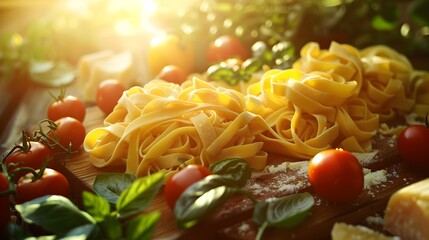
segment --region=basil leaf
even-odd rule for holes
[[[223,81],[229,84],[230,85],[234,85],[235,81],[234,82],[235,75],[234,71],[226,66],[225,66],[221,64],[211,65],[207,70],[207,74],[209,78],[215,81]]]
[[[262,69],[263,65],[263,63],[261,60],[254,58],[250,58],[243,62],[242,67],[247,74],[252,74]]]
[[[99,224],[101,228],[103,235],[105,239],[122,239],[122,225],[120,221],[115,217],[110,215],[104,217],[103,222],[102,220]]]
[[[296,225],[306,218],[309,213],[309,211],[314,204],[314,199],[311,194],[307,193],[300,193],[296,194],[290,195],[284,197],[275,199],[273,200],[269,199],[264,201],[258,202],[255,206],[253,217],[255,223],[261,226],[265,222],[267,222],[269,226],[282,227],[288,228],[292,227]]]
[[[111,203],[116,204],[118,200],[120,194],[136,180],[136,176],[132,174],[114,173],[104,173],[102,174],[98,174],[95,179],[93,184],[93,188],[94,192],[101,196]]]
[[[30,64],[30,68],[29,70],[31,79],[35,82],[41,84],[52,87],[57,87],[64,86],[70,83],[74,80],[76,74],[74,69],[71,65],[64,61],[55,62],[49,61],[33,60]]]
[[[176,203],[174,211],[174,217],[179,228],[188,228],[196,224],[201,217],[211,212],[226,201],[231,196],[240,191],[240,189],[233,184],[231,186],[230,180],[220,175],[210,175],[193,184],[184,191]]]
[[[120,218],[126,218],[131,216],[145,209],[149,206],[163,184],[165,175],[164,172],[158,172],[143,178],[140,178],[135,181],[127,188],[123,191],[119,197],[118,201],[116,205],[117,211]]]
[[[210,170],[215,174],[221,175],[229,180],[231,184],[241,187],[245,185],[247,181],[252,175],[252,171],[248,164],[244,159],[236,158],[228,158],[210,165]]]
[[[16,210],[18,211],[25,222],[41,226],[44,229],[57,235],[62,235],[67,233],[71,229],[87,224],[95,224],[95,220],[87,213],[79,210],[70,200],[62,196],[54,195],[47,195],[16,206]]]
[[[23,226],[9,222],[3,230],[3,234],[1,236],[5,238],[6,239],[26,239],[32,236],[28,230],[28,229],[23,227]]]
[[[83,205],[85,209],[86,212],[88,213],[98,222],[103,221],[104,217],[110,214],[110,205],[108,201],[102,197],[86,191],[84,191],[82,196],[83,198]]]
[[[81,226],[80,226],[73,229],[66,233],[65,235],[61,236],[61,239],[85,240],[92,239],[97,239],[96,230],[98,228],[96,224],[86,224]]]
[[[149,214],[143,214],[136,218],[135,218],[128,223],[126,231],[126,239],[129,240],[151,240],[154,231],[157,223],[161,216],[162,215],[158,212],[153,212]]]

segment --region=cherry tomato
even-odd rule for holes
[[[174,65],[166,65],[157,76],[156,78],[160,79],[173,83],[180,84],[184,82],[187,78],[187,76],[183,70],[181,68]]]
[[[54,146],[54,152],[60,152],[66,149],[70,149],[72,151],[78,151],[82,144],[86,135],[86,131],[85,128],[81,122],[73,118],[69,117],[65,117],[55,121],[56,127],[54,131],[50,133],[50,137],[58,141],[58,142],[63,148],[59,146]],[[50,141],[48,142],[51,144],[54,142]]]
[[[194,183],[206,177],[207,176],[213,174],[210,170],[203,166],[199,165],[188,165],[167,179],[166,184],[164,190],[164,196],[166,200],[168,206],[172,209],[174,209],[175,204],[181,195],[183,191],[184,191],[190,186]]]
[[[61,173],[55,170],[48,168],[46,168],[43,173],[42,177],[34,181],[32,179],[34,175],[31,173],[27,174],[20,179],[16,186],[16,199],[17,203],[21,203],[29,201],[34,199],[40,197],[47,195],[61,195],[65,197],[70,197],[70,189],[68,181],[66,177]],[[41,170],[36,170],[37,173]]]
[[[84,103],[78,98],[74,96],[69,95],[65,97],[60,95],[52,104],[48,106],[48,110],[47,114],[49,119],[53,121],[55,121],[61,118],[66,117],[72,117],[82,122],[84,121],[86,113],[86,107]]]
[[[25,167],[29,167],[35,169],[39,169],[44,161],[49,158],[53,157],[53,152],[45,145],[39,142],[30,141],[28,144],[28,149],[19,149],[15,150],[12,154],[7,157],[5,162],[8,167],[8,170],[11,171],[15,170],[16,168]],[[18,172],[14,177],[16,183],[20,178],[26,174],[26,172]],[[10,166],[8,165],[13,164],[17,166]]]
[[[429,169],[429,128],[422,125],[411,125],[404,129],[399,136],[397,140],[397,149],[400,156],[403,160],[413,166],[418,168]]]
[[[116,106],[124,91],[126,90],[124,85],[117,80],[113,79],[108,79],[110,80],[105,80],[100,83],[96,93],[96,102],[98,107],[106,114],[110,114],[113,110],[115,106]]]
[[[211,64],[222,61],[232,58],[237,58],[244,61],[250,57],[251,53],[250,49],[246,48],[242,42],[238,38],[231,36],[219,36],[215,41],[210,44],[208,49],[207,56],[208,63]]]
[[[362,191],[364,186],[364,178],[363,169],[356,157],[354,155],[347,151],[339,149],[331,149],[322,151],[315,155],[310,161],[308,169],[308,175],[310,183],[316,194],[325,199],[332,202],[343,203],[349,202],[357,198]]]
[[[156,76],[160,72],[164,66],[170,65],[174,65],[182,69],[185,73],[187,75],[194,71],[196,66],[195,53],[191,43],[184,40],[173,34],[166,34],[157,36],[152,39],[148,51],[148,63],[152,76]]]
[[[9,199],[8,195],[4,196],[0,196],[0,237],[2,234],[3,230],[10,220],[10,210]],[[9,183],[6,177],[3,173],[0,173],[0,192],[9,190]]]

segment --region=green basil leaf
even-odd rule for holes
[[[135,218],[128,223],[126,229],[126,239],[129,240],[151,240],[154,231],[157,223],[159,220],[161,216],[160,212],[153,212],[149,214],[143,214],[138,217]]]
[[[120,194],[128,187],[137,179],[135,175],[131,174],[115,173],[105,173],[97,175],[94,181],[93,188],[94,192],[103,197],[109,202],[115,204],[117,203]]]
[[[228,158],[210,165],[210,170],[215,174],[221,175],[231,181],[231,184],[234,184],[240,187],[244,186],[249,178],[250,178],[252,174],[252,170],[248,164],[244,159],[236,158]]]
[[[33,81],[47,86],[54,87],[59,87],[67,85],[73,81],[75,77],[75,73],[74,69],[71,65],[64,61],[57,62],[47,61],[39,61],[33,60],[30,64],[30,76]]]
[[[293,55],[295,51],[292,44],[290,42],[286,41],[281,41],[273,46],[272,49],[272,53],[273,51],[274,58],[282,58],[283,56],[288,55],[292,56]]]
[[[80,226],[73,229],[66,233],[65,235],[61,236],[61,239],[67,239],[67,240],[71,239],[76,240],[80,240],[97,239],[97,237],[96,232],[98,228],[96,224],[86,224],[81,226]]]
[[[95,220],[87,213],[79,210],[70,200],[64,197],[55,195],[47,195],[16,206],[16,210],[18,211],[25,222],[41,226],[43,228],[48,231],[58,235],[66,234],[69,230],[86,224],[95,224]]]
[[[28,230],[29,229],[27,229],[20,225],[12,223],[8,223],[4,229],[3,228],[3,233],[1,236],[6,238],[4,239],[25,239],[32,236]]]
[[[429,16],[427,13],[427,9],[429,9],[429,1],[425,0],[414,0],[410,5],[410,11],[409,9],[411,19],[417,24],[423,26],[428,26],[429,24]]]
[[[158,172],[151,175],[138,179],[131,184],[128,188],[123,191],[119,197],[116,207],[120,218],[126,218],[131,216],[147,208],[151,203],[153,199],[159,191],[162,186],[164,182],[164,172]]]
[[[392,30],[396,27],[398,23],[395,21],[390,21],[386,19],[383,16],[379,15],[375,15],[377,16],[374,16],[371,23],[373,28],[380,31]]]
[[[177,201],[175,206],[174,213],[176,224],[181,228],[188,228],[196,224],[200,218],[211,212],[224,203],[231,196],[240,191],[240,189],[230,182],[230,180],[220,175],[210,175],[193,184],[185,190]]]
[[[88,213],[98,222],[103,221],[104,217],[110,214],[110,205],[108,201],[102,197],[86,191],[84,191],[82,196],[83,198],[83,205],[86,212]]]
[[[207,70],[207,74],[210,79],[217,81],[224,81],[230,84],[233,80],[234,78],[234,71],[226,66],[222,66],[221,64],[216,64],[218,65],[213,65],[208,68]]]
[[[308,216],[310,210],[314,204],[314,199],[311,194],[307,193],[299,193],[297,194],[290,195],[280,198],[274,199],[270,199],[263,201],[257,203],[254,210],[253,216],[254,222],[261,226],[264,222],[267,222],[269,226],[282,227],[289,228],[295,226],[303,220]]]
[[[262,69],[263,65],[263,63],[261,60],[254,58],[250,58],[243,62],[242,67],[245,70],[246,74],[252,74]]]
[[[260,201],[255,204],[253,212],[253,220],[258,226],[262,226],[263,224],[267,222],[267,211],[269,203],[266,199],[265,201]]]
[[[103,222],[102,220],[99,224],[101,228],[104,238],[109,239],[121,239],[122,237],[123,232],[122,231],[122,225],[120,221],[115,217],[110,215],[104,217]]]

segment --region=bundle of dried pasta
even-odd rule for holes
[[[263,169],[267,158],[267,153],[262,150],[263,143],[255,140],[255,136],[266,130],[268,126],[260,116],[244,111],[244,97],[240,93],[233,90],[218,88],[195,78],[191,86],[180,90],[177,85],[166,83],[162,81],[151,81],[143,87],[134,87],[125,92],[112,113],[106,118],[104,126],[93,130],[87,134],[84,144],[84,148],[90,155],[90,159],[95,166],[100,167],[108,165],[126,165],[126,172],[139,176],[143,176],[159,170],[176,170],[182,163],[206,165],[230,157],[238,157],[247,160],[253,169]]]
[[[411,77],[414,70],[407,58],[387,46],[380,45],[366,48],[361,51],[361,59],[364,64],[364,81],[360,96],[366,101],[369,108],[373,113],[379,113],[381,122],[386,122],[394,117],[396,111],[409,112],[412,110],[415,101],[411,96],[412,81]]]
[[[371,113],[363,100],[355,97],[358,84],[351,76],[356,72],[353,68],[348,68],[351,72],[347,74],[343,68],[342,75],[333,72],[329,74],[325,72],[315,71],[307,73],[297,69],[277,70],[266,71],[259,84],[252,85],[249,89],[249,95],[247,96],[248,110],[263,116],[272,131],[268,131],[258,137],[264,142],[264,147],[267,151],[279,153],[288,156],[301,159],[306,159],[310,158],[322,150],[339,146],[348,150],[362,152],[371,150],[371,138],[375,135],[379,125],[378,115]]]

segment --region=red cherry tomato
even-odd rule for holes
[[[167,180],[164,190],[164,196],[166,200],[168,206],[172,209],[174,209],[175,204],[181,195],[183,191],[184,191],[190,186],[194,183],[206,177],[207,176],[213,174],[210,170],[203,166],[199,165],[188,165],[173,175],[169,178]]]
[[[114,108],[117,104],[124,91],[126,90],[124,85],[117,80],[113,79],[108,79],[110,80],[105,80],[101,82],[97,90],[96,97],[96,102],[98,107],[106,114],[110,114],[113,110]]]
[[[0,196],[0,237],[2,234],[3,230],[10,220],[10,210],[9,199],[8,195],[4,196]],[[6,176],[1,173],[0,174],[0,192],[9,190],[9,183],[6,177]]]
[[[21,203],[29,201],[34,199],[40,197],[47,195],[61,195],[65,197],[70,197],[70,190],[68,181],[66,177],[61,173],[55,170],[48,168],[46,168],[41,178],[34,181],[32,180],[33,174],[29,173],[21,178],[16,186],[16,199],[17,203]],[[36,170],[37,173],[41,170]]]
[[[61,118],[66,117],[72,117],[82,122],[84,121],[86,113],[86,107],[84,103],[80,99],[70,95],[64,97],[60,95],[52,104],[48,106],[48,110],[47,114],[49,119],[53,121],[55,121]]]
[[[28,149],[19,149],[15,150],[12,154],[7,157],[5,162],[8,167],[8,171],[12,171],[17,168],[24,167],[29,167],[35,169],[41,168],[43,162],[47,159],[53,157],[53,152],[45,145],[39,142],[30,141],[29,144]],[[22,176],[23,176],[27,173],[25,172],[18,172],[14,177],[16,183]],[[15,165],[17,166],[8,166],[11,164]]]
[[[184,82],[187,78],[187,76],[183,70],[181,68],[174,65],[166,65],[157,76],[156,78],[157,78],[173,83],[180,84]]]
[[[332,149],[328,150],[322,151],[314,156],[309,163],[308,172],[309,180],[314,191],[321,197],[331,202],[344,203],[349,202],[357,198],[363,189],[364,185],[364,178],[363,169],[356,157],[354,155],[347,151],[339,149]]]
[[[235,37],[231,36],[221,36],[210,44],[208,49],[207,56],[208,63],[211,64],[222,61],[232,58],[237,58],[243,60],[243,61],[249,58],[251,55],[250,49],[246,48],[240,40]]]
[[[56,140],[62,147],[58,146],[54,146],[54,152],[61,152],[65,150],[78,151],[82,144],[86,135],[86,131],[85,128],[81,122],[73,118],[69,117],[65,117],[60,119],[55,122],[57,128],[49,134],[51,138]],[[50,145],[54,141],[48,141]]]
[[[403,130],[399,136],[397,140],[397,149],[400,156],[403,160],[413,166],[418,168],[429,169],[429,128],[422,125],[412,125]]]

